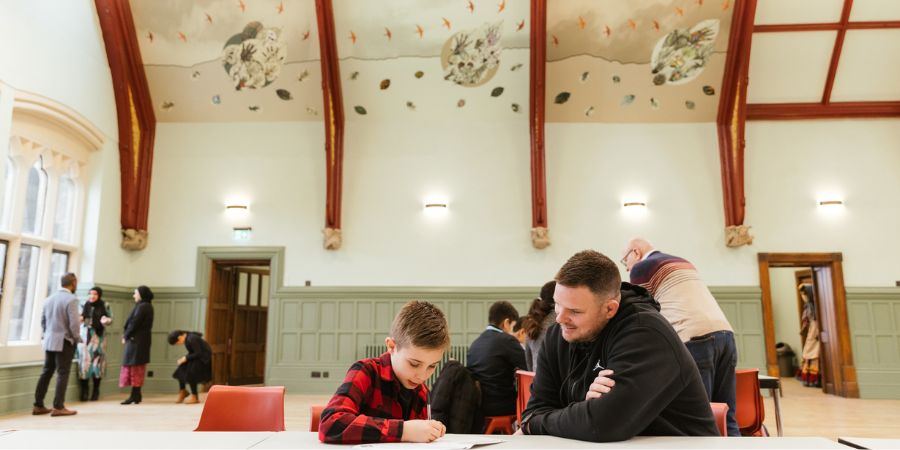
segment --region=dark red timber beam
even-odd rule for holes
[[[752,239],[749,232],[749,226],[744,225],[745,206],[744,185],[744,162],[746,106],[746,97],[751,44],[757,0],[738,0],[734,5],[733,15],[717,119],[717,129],[720,157],[726,231],[726,246],[736,247],[752,244]]]
[[[844,0],[840,24],[841,28],[837,32],[834,46],[827,76],[822,98],[822,104],[829,104],[836,74],[849,21],[850,12],[852,8],[853,0]]]
[[[547,13],[547,0],[532,0],[530,9],[531,15],[530,40],[530,82],[529,111],[532,199],[532,225],[531,234],[533,246],[538,249],[544,249],[551,244],[548,226],[545,173],[545,99],[546,53],[547,35],[546,31]]]
[[[129,250],[141,250],[146,247],[148,236],[147,230],[153,154],[156,121],[135,30],[133,18],[128,1],[112,0],[95,0],[98,16],[110,67],[117,111],[121,190],[121,215],[122,247]]]
[[[335,28],[334,14],[331,0],[316,0],[316,7],[322,76],[323,100],[325,135],[326,167],[326,206],[324,236],[324,248],[330,250],[338,250],[342,245],[341,222],[344,116],[340,74]]]

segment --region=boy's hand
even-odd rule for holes
[[[604,394],[608,393],[615,386],[615,381],[608,377],[613,374],[613,371],[609,369],[605,369],[600,371],[587,392],[585,400],[601,397]]]
[[[403,433],[401,439],[404,442],[431,442],[443,436],[446,432],[446,427],[440,421],[432,420],[410,420],[403,423]]]

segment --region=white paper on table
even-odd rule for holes
[[[403,450],[460,450],[471,449],[478,446],[489,445],[504,442],[502,439],[487,437],[449,436],[445,436],[430,443],[382,443],[360,444],[353,447],[353,449],[392,450],[390,449]]]

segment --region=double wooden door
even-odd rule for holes
[[[268,267],[263,265],[269,262],[217,262],[213,264],[208,307],[206,336],[213,352],[213,384],[243,385],[248,384],[260,384],[264,382],[267,321],[270,276]]]

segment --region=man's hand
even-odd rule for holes
[[[186,358],[184,355],[177,360],[177,365],[181,365],[185,363],[186,362]]]
[[[126,343],[126,339],[124,337],[121,339],[121,343],[124,344]]]
[[[404,442],[431,442],[445,435],[446,431],[446,427],[440,421],[432,420],[410,420],[403,423],[403,433],[401,439]]]
[[[614,374],[613,370],[605,369],[600,371],[594,381],[590,386],[585,398],[587,400],[601,397],[603,395],[609,393],[615,384],[615,381],[609,377]]]

